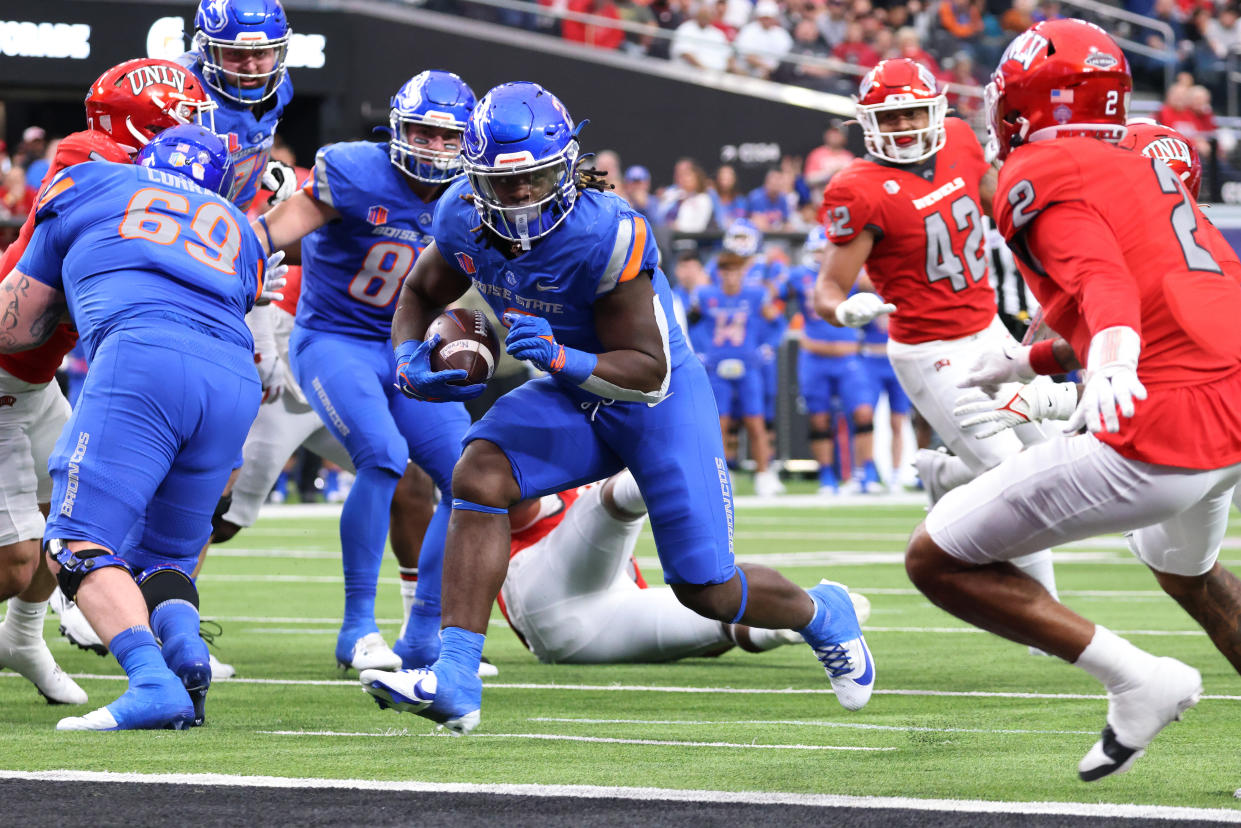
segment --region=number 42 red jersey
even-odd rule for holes
[[[932,159],[922,164],[898,165],[857,158],[829,181],[820,215],[830,241],[842,245],[852,241],[864,230],[870,230],[876,239],[866,264],[867,273],[884,300],[897,306],[890,318],[889,334],[894,341],[910,344],[969,336],[987,327],[996,313],[995,295],[990,283],[978,184],[989,168],[977,138],[964,120],[945,118],[946,144]]]

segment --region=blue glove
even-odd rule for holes
[[[395,348],[396,367],[396,387],[409,397],[425,401],[459,401],[472,399],[482,394],[486,387],[485,383],[461,386],[449,383],[467,378],[467,371],[457,369],[434,372],[430,366],[430,354],[440,340],[440,336],[436,334],[429,340],[408,339]]]
[[[560,376],[576,384],[581,384],[592,374],[597,363],[597,356],[572,348],[567,348],[556,342],[550,325],[545,318],[507,312],[502,319],[509,328],[506,341],[506,351],[515,358],[528,361],[547,373]]]

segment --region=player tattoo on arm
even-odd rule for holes
[[[15,270],[0,285],[0,354],[28,349],[39,345],[47,340],[64,317],[65,305],[63,294]]]

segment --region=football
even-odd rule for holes
[[[459,369],[467,372],[466,379],[452,382],[458,385],[470,385],[487,382],[492,376],[500,356],[500,340],[483,311],[468,309],[454,309],[445,312],[432,321],[426,332],[425,338],[429,339],[437,333],[440,337],[440,341],[430,354],[430,367],[435,371]]]

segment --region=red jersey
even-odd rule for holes
[[[1193,469],[1214,469],[1241,462],[1241,295],[1241,265],[1220,233],[1204,218],[1176,175],[1163,163],[1092,138],[1066,138],[1028,144],[1015,150],[1001,170],[996,198],[998,227],[1023,264],[1026,280],[1043,309],[1046,323],[1070,343],[1084,365],[1092,336],[1110,326],[1128,326],[1143,338],[1138,373],[1149,397],[1136,402],[1135,417],[1120,419],[1120,432],[1095,435],[1126,457],[1156,464]]]
[[[36,348],[12,354],[0,354],[0,368],[19,379],[32,384],[40,384],[52,381],[64,357],[77,342],[77,331],[68,325],[60,325],[46,342]],[[89,161],[130,162],[130,154],[105,133],[92,130],[86,130],[69,135],[60,142],[41,187],[64,168]],[[15,268],[24,253],[34,230],[36,212],[32,209],[20,230],[17,240],[5,250],[0,262],[0,280]]]
[[[956,118],[946,118],[947,144],[926,163],[915,165],[892,165],[859,158],[829,180],[820,214],[830,241],[839,245],[853,241],[862,230],[870,230],[876,238],[865,267],[878,293],[898,309],[890,316],[890,337],[897,342],[910,344],[968,336],[987,328],[996,313],[996,300],[990,281],[978,184],[989,168],[978,140],[966,122]]]

